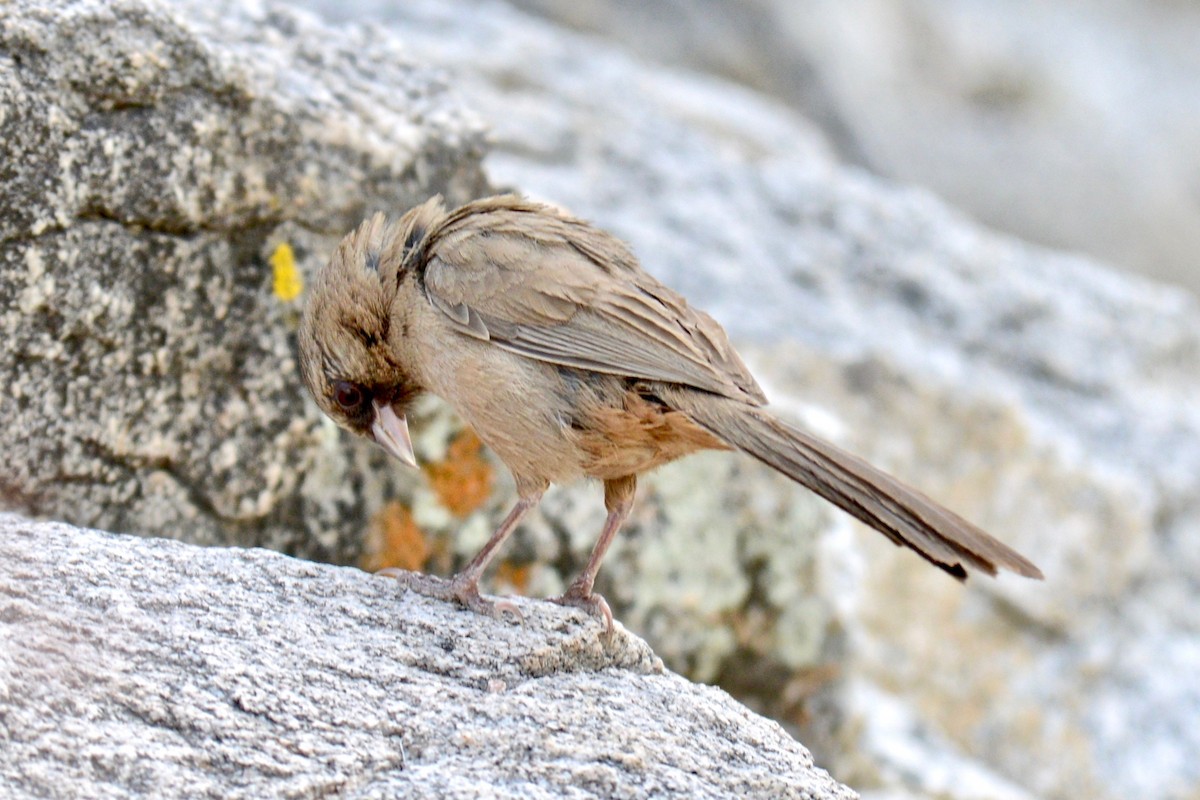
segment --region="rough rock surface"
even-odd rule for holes
[[[0,783],[5,797],[318,797],[714,797],[855,798],[855,793],[835,783],[779,725],[750,713],[719,689],[696,685],[666,671],[645,643],[620,628],[607,640],[596,621],[550,604],[521,601],[525,625],[493,620],[398,591],[394,583],[354,570],[299,561],[266,551],[197,547],[166,540],[125,537],[0,514]]]
[[[196,3],[186,16],[170,6],[136,1],[6,2],[0,20],[0,322],[2,374],[0,496],[7,507],[116,530],[186,536],[196,541],[259,544],[327,558],[342,558],[361,525],[364,491],[308,476],[346,471],[346,454],[322,461],[320,443],[331,437],[299,389],[291,342],[298,309],[288,278],[312,269],[368,210],[401,208],[438,190],[460,200],[481,191],[482,130],[476,119],[449,96],[442,75],[416,64],[396,39],[362,32],[334,36],[310,16],[237,4]]]

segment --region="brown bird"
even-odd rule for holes
[[[591,590],[602,558],[631,509],[638,475],[700,449],[739,449],[791,478],[962,581],[969,567],[994,575],[1000,567],[1031,578],[1042,578],[1036,565],[961,517],[862,460],[771,415],[764,395],[717,322],[645,272],[627,246],[615,237],[555,208],[508,194],[475,201],[447,213],[439,196],[410,210],[394,224],[378,213],[346,237],[314,282],[299,333],[302,375],[320,408],[342,427],[371,438],[403,463],[416,465],[405,416],[409,403],[426,391],[447,401],[512,471],[520,499],[477,556],[451,580],[402,572],[398,576],[414,590],[491,614],[513,607],[480,597],[477,582],[500,546],[550,485],[586,477],[603,480],[608,517],[585,568],[556,602],[584,607],[613,625],[607,603]]]

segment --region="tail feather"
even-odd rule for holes
[[[967,579],[966,565],[993,575],[1002,568],[1027,577],[1041,579],[1043,574],[1032,562],[955,513],[857,457],[773,417],[763,409],[738,401],[683,388],[670,391],[664,399],[717,437],[793,479],[891,539],[897,546],[906,546],[959,580]]]

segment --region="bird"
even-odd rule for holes
[[[738,450],[780,472],[962,582],[970,569],[994,576],[1001,569],[1038,580],[1044,576],[1031,561],[954,512],[856,456],[771,414],[766,397],[719,323],[649,274],[622,239],[562,209],[509,193],[478,199],[449,210],[437,194],[392,221],[377,212],[343,239],[313,280],[297,334],[301,377],[320,409],[341,427],[371,439],[402,463],[417,467],[406,416],[414,400],[429,392],[447,402],[512,473],[518,500],[477,555],[451,579],[391,569],[409,589],[495,616],[517,611],[511,602],[482,596],[478,582],[501,546],[550,486],[591,478],[603,483],[606,519],[584,568],[554,602],[582,608],[613,626],[612,610],[593,586],[604,555],[631,511],[639,476],[695,451]]]

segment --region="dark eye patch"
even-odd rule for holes
[[[347,381],[335,381],[332,386],[333,399],[342,410],[348,414],[354,414],[360,410],[365,403],[366,393],[363,388],[357,384]]]

